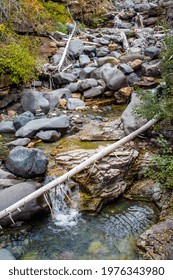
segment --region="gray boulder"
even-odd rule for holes
[[[59,117],[47,118],[33,120],[29,122],[24,126],[17,131],[16,133],[16,137],[27,137],[31,138],[34,137],[37,132],[43,130],[43,131],[50,130],[55,130],[63,134],[66,132],[69,126],[69,118],[65,115],[63,115]]]
[[[30,140],[29,138],[21,138],[23,139],[18,139],[10,142],[5,145],[13,147],[16,146],[27,146],[29,144]]]
[[[108,65],[104,65],[106,66],[102,68],[102,75],[103,79],[105,82],[107,86],[110,90],[118,91],[120,88],[125,87],[128,85],[126,76],[120,70],[115,67],[112,67]]]
[[[15,258],[12,254],[11,252],[6,249],[0,249],[0,260],[15,260]]]
[[[16,130],[13,124],[13,121],[3,121],[1,122],[0,123],[0,133],[14,133]]]
[[[70,73],[61,72],[59,73],[58,73],[52,76],[53,80],[56,85],[61,85],[70,83],[75,81],[76,80],[76,76]]]
[[[50,105],[50,109],[53,110],[57,107],[59,100],[60,99],[67,99],[71,97],[71,91],[69,89],[65,88],[60,88],[62,89],[57,89],[47,93],[43,93],[43,96],[48,100]]]
[[[71,40],[69,46],[68,50],[70,55],[75,58],[77,59],[81,54],[83,54],[84,49],[84,45],[82,41],[78,39],[73,39],[75,40]]]
[[[0,170],[0,179],[14,179],[17,177],[15,175],[9,172],[5,171],[1,169]]]
[[[37,190],[37,189],[42,186],[38,183],[30,182],[22,182],[24,183],[17,184],[5,189],[1,191],[0,200],[0,211],[4,210],[5,209],[11,205],[15,203],[21,199]],[[44,205],[39,203],[39,200],[35,199],[30,202],[26,204],[22,207],[20,207],[21,212],[17,211],[13,212],[13,213],[12,217],[15,222],[19,220],[27,220],[31,218],[34,214],[41,212],[45,207],[45,203]],[[1,225],[2,225],[6,226],[11,224],[12,222],[9,217],[9,215],[1,220]]]
[[[124,129],[125,134],[127,135],[131,133],[143,125],[147,122],[147,120],[140,117],[134,114],[134,109],[139,106],[142,105],[142,102],[138,97],[135,92],[133,92],[131,97],[131,101],[126,108],[121,117],[123,123]]]
[[[18,129],[25,125],[26,123],[34,119],[34,114],[29,111],[27,111],[23,113],[16,117],[16,118],[13,122],[14,125],[16,129]]]
[[[43,131],[39,132],[36,134],[36,138],[40,139],[44,142],[50,142],[48,143],[54,142],[59,140],[61,136],[61,133],[58,132],[54,130],[50,130],[48,131]]]
[[[105,88],[101,86],[96,86],[98,87],[94,87],[86,91],[84,91],[84,97],[86,98],[90,98],[98,96],[103,94]]]
[[[67,109],[70,110],[74,110],[78,107],[84,107],[85,106],[85,102],[80,99],[76,98],[69,98],[67,102]]]
[[[83,92],[83,91],[93,87],[96,87],[98,85],[98,81],[92,78],[87,78],[89,79],[85,79],[78,82],[78,90]]]
[[[15,147],[15,148],[11,150],[6,160],[6,168],[11,172],[16,175],[18,175],[25,178],[30,178],[35,177],[41,175],[45,173],[47,169],[48,161],[44,153],[38,149],[33,148],[31,149],[23,147]]]
[[[29,111],[35,114],[38,109],[42,109],[40,110],[45,113],[45,114],[49,112],[49,108],[50,109],[48,100],[43,97],[42,93],[39,92],[35,90],[29,89],[25,89],[22,94],[21,100],[21,104],[24,111]]]

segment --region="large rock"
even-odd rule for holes
[[[24,126],[17,131],[16,133],[16,137],[27,137],[31,138],[34,137],[37,132],[43,130],[43,131],[48,130],[55,130],[63,134],[66,132],[69,126],[69,118],[65,115],[63,115],[59,117],[47,118],[33,120],[29,122]]]
[[[62,89],[57,89],[47,93],[43,93],[43,95],[49,102],[51,111],[52,110],[54,110],[57,106],[60,99],[67,99],[71,97],[71,91],[69,89],[65,88],[60,88]]]
[[[128,85],[127,83],[127,79],[125,75],[120,70],[115,67],[111,67],[108,65],[104,65],[106,66],[102,68],[102,75],[103,79],[105,82],[107,86],[110,90],[118,91],[119,89]]]
[[[16,175],[18,175],[25,178],[30,178],[35,177],[41,175],[45,173],[47,169],[48,161],[44,153],[38,149],[33,148],[31,149],[23,147],[15,147],[15,148],[11,150],[7,158],[6,163],[6,168],[11,172]]]
[[[83,54],[84,49],[84,45],[82,41],[78,39],[73,39],[75,40],[71,40],[69,46],[68,50],[70,55],[75,58],[77,59],[81,54]]]
[[[0,122],[0,133],[14,133],[16,130],[13,124],[13,121],[2,121],[4,122]]]
[[[61,135],[62,134],[54,130],[50,130],[48,131],[43,131],[39,132],[36,134],[36,138],[40,139],[41,140],[44,142],[50,142],[48,143],[54,142],[60,139]]]
[[[19,129],[23,126],[28,122],[34,119],[34,114],[29,111],[27,111],[23,113],[16,117],[16,118],[13,122],[14,125],[16,129]]]
[[[125,147],[121,148],[100,160],[96,164],[86,168],[85,172],[81,172],[75,176],[75,181],[79,183],[81,193],[79,205],[80,210],[86,212],[98,212],[104,204],[114,199],[122,194],[126,190],[127,185],[124,178],[130,170],[130,168],[137,157],[139,152],[131,148]],[[94,150],[78,149],[80,150],[75,150],[58,154],[56,158],[57,163],[60,164],[60,168],[68,170],[76,166],[99,151],[101,149]]]
[[[1,191],[0,194],[0,211],[4,210],[5,209],[15,203],[21,199],[37,190],[37,189],[42,186],[38,183],[30,182],[25,182],[18,184],[10,187]],[[24,220],[28,220],[29,219],[35,214],[40,212],[44,210],[45,205],[39,203],[39,202],[40,201],[35,199],[28,203],[27,203],[22,207],[20,207],[21,213],[17,210],[13,212],[12,217],[14,221]],[[9,216],[8,214],[8,216],[2,219],[1,220],[1,225],[7,226],[8,225],[12,224],[12,222]]]
[[[141,105],[142,103],[142,102],[138,97],[135,92],[133,92],[131,97],[131,101],[126,108],[121,117],[121,118],[123,122],[124,130],[127,135],[129,134],[140,127],[145,124],[147,120],[142,118],[141,118],[134,113],[134,109]]]
[[[42,93],[39,92],[35,90],[29,89],[25,89],[22,94],[21,103],[22,107],[24,111],[29,111],[33,113],[34,115],[38,110],[42,109],[40,110],[46,114],[47,113],[48,113],[50,108],[48,100],[43,97]]]
[[[76,80],[76,76],[70,73],[61,72],[59,73],[58,73],[52,76],[53,80],[56,85],[59,85],[68,84],[75,81]]]

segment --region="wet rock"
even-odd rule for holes
[[[70,83],[75,81],[76,80],[76,76],[70,73],[61,72],[59,73],[58,73],[52,76],[53,80],[56,85],[61,85]]]
[[[97,80],[92,78],[87,78],[89,79],[85,79],[78,82],[78,90],[83,92],[85,90],[89,89],[93,87],[96,87],[98,85],[98,81]]]
[[[48,131],[43,131],[39,132],[36,134],[36,138],[37,138],[43,141],[43,142],[47,142],[51,143],[59,140],[61,136],[61,133],[58,132],[54,130],[50,130]]]
[[[0,249],[0,260],[15,260],[15,258],[9,250],[5,249]]]
[[[34,119],[34,114],[29,111],[27,111],[23,113],[16,117],[16,118],[13,122],[14,125],[16,129],[19,129],[23,126],[28,122]]]
[[[80,99],[76,98],[69,98],[67,104],[67,109],[70,110],[74,110],[79,107],[85,107],[85,102]]]
[[[4,210],[5,209],[15,203],[21,199],[37,190],[41,185],[39,183],[29,182],[25,182],[18,184],[10,187],[1,191],[0,200],[0,211]],[[15,212],[14,211],[12,216],[14,221],[25,220],[27,220],[37,213],[42,212],[45,207],[45,205],[40,205],[38,200],[35,199],[30,202],[26,204],[22,207],[20,207],[21,212],[20,213],[17,209]],[[2,226],[6,226],[12,224],[12,222],[9,216],[7,216],[1,220],[1,224]]]
[[[73,39],[75,40],[71,40],[70,42],[68,51],[71,56],[77,59],[83,52],[84,50],[84,45],[82,41],[78,39]]]
[[[106,66],[102,68],[102,75],[103,79],[105,82],[107,86],[110,90],[114,90],[116,91],[123,87],[127,86],[127,79],[125,75],[120,70],[115,67],[111,67],[108,65],[104,65]]]
[[[49,110],[50,109],[48,100],[47,100],[43,97],[42,93],[39,92],[35,90],[29,89],[25,89],[22,94],[21,100],[21,104],[24,111],[29,111],[35,114],[38,109],[42,109],[40,110],[46,114]]]
[[[85,67],[86,65],[90,63],[90,59],[88,55],[82,54],[84,55],[80,55],[79,58],[79,62],[81,66],[81,67]]]
[[[142,102],[138,97],[135,92],[133,92],[131,98],[131,100],[127,107],[123,113],[121,117],[123,123],[125,134],[129,134],[143,125],[147,122],[147,120],[139,117],[140,116],[135,115],[133,111],[134,111],[134,109],[142,104]]]
[[[79,204],[80,209],[86,212],[98,212],[105,203],[112,200],[117,197],[125,191],[126,187],[126,183],[123,179],[125,174],[129,171],[130,167],[138,155],[138,152],[130,148],[120,148],[118,151],[114,152],[109,155],[98,161],[96,165],[86,168],[86,172],[81,172],[75,176],[75,181],[79,182],[81,193],[81,198]],[[63,153],[57,155],[56,160],[62,167],[68,170],[76,166],[81,162],[88,158],[94,154],[100,150],[81,150],[75,150]],[[91,176],[87,176],[88,173]]]
[[[67,88],[59,88],[61,89],[57,89],[47,93],[43,93],[43,96],[48,100],[50,105],[50,109],[53,110],[57,107],[60,99],[66,99],[66,100],[71,97],[71,91]]]
[[[14,179],[1,179],[0,182],[0,191],[4,189],[19,183],[21,183],[21,181]]]
[[[14,179],[17,177],[15,175],[9,172],[5,171],[1,169],[0,170],[0,179]]]
[[[13,121],[3,121],[1,122],[0,123],[0,133],[15,133],[16,130],[13,124]]]
[[[142,68],[142,72],[144,76],[153,77],[159,77],[161,76],[160,65],[160,61],[158,60],[154,60],[152,61],[143,63],[141,67]]]
[[[103,94],[105,88],[101,86],[96,86],[98,87],[93,87],[85,91],[84,92],[83,94],[85,98],[90,98],[98,96]]]
[[[41,175],[45,173],[47,169],[48,161],[44,153],[38,149],[32,148],[34,149],[31,149],[23,147],[15,147],[15,148],[11,150],[8,156],[5,164],[7,169],[14,174],[26,178],[30,178],[35,177]]]
[[[173,258],[173,217],[171,216],[165,219],[165,220],[158,223],[154,225],[142,234],[137,242],[137,245],[141,253],[145,259],[160,260],[172,260]]]
[[[81,71],[79,75],[80,79],[84,79],[89,78],[91,74],[96,68],[97,67],[92,67],[88,66],[83,69]]]
[[[152,59],[157,58],[159,54],[160,50],[160,49],[155,46],[151,46],[151,47],[146,48],[144,52],[145,55],[150,57]]]
[[[10,142],[6,144],[8,145],[6,146],[12,146],[10,147],[17,146],[27,146],[29,144],[30,140],[29,138],[21,138],[23,139],[18,139]]]
[[[33,120],[29,122],[24,126],[18,130],[17,129],[16,136],[17,137],[27,137],[31,138],[34,137],[37,132],[43,130],[43,131],[48,130],[55,130],[63,134],[66,132],[69,126],[69,118],[65,115],[61,115],[63,116],[50,118],[39,119]]]

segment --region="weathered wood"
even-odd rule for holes
[[[118,141],[104,148],[100,151],[89,158],[63,175],[37,190],[31,194],[27,196],[0,212],[0,220],[8,215],[9,215],[17,209],[20,208],[26,204],[34,199],[35,199],[42,195],[46,192],[68,180],[73,176],[85,169],[85,168],[99,160],[105,156],[109,154],[119,147],[131,141],[140,134],[147,130],[148,129],[158,121],[158,119],[157,118],[153,118],[153,119],[149,121],[144,125],[130,134]]]

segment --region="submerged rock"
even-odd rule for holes
[[[41,175],[45,173],[47,169],[48,161],[44,153],[38,149],[32,148],[34,149],[31,149],[23,147],[17,147],[10,151],[10,152],[7,158],[6,163],[6,168],[11,172],[16,175],[22,176],[22,177],[26,178],[30,178],[35,177]]]

